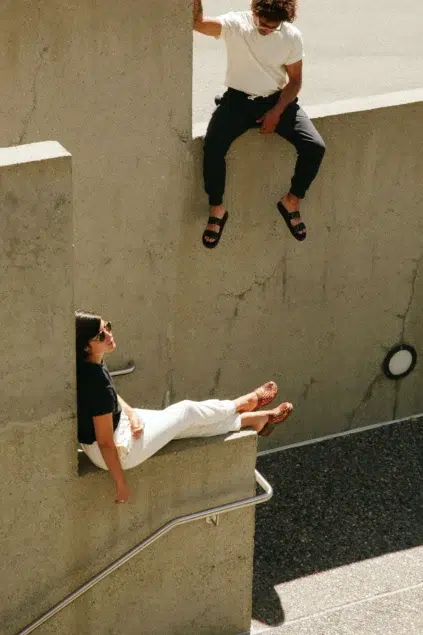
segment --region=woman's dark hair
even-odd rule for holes
[[[79,311],[75,311],[76,329],[76,354],[77,364],[86,361],[88,352],[85,350],[89,341],[99,333],[101,324],[101,317],[98,315],[91,312]]]
[[[285,22],[293,22],[296,16],[297,0],[252,0],[252,11],[257,15],[269,21],[274,22],[280,21]]]

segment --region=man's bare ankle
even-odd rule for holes
[[[300,207],[301,199],[295,196],[290,193],[287,193],[282,197],[281,201],[289,211],[299,211]]]
[[[223,204],[215,206],[210,206],[210,211],[212,216],[223,217],[223,216],[225,212],[225,208]]]

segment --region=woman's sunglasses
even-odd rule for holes
[[[112,325],[110,321],[109,321],[104,324],[104,328],[93,338],[92,337],[91,341],[95,341],[104,342],[106,336],[105,331],[109,332],[109,334],[112,330]]]

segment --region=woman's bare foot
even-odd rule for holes
[[[241,428],[251,428],[258,433],[260,432],[267,423],[269,417],[269,413],[265,411],[260,411],[258,412],[246,412],[241,414]]]
[[[269,404],[276,396],[278,388],[275,382],[269,381],[264,384],[253,391],[234,400],[236,407],[236,412],[241,413],[254,411],[258,408]]]
[[[275,425],[284,421],[287,419],[293,410],[293,405],[288,402],[284,402],[270,411],[251,412],[245,412],[241,414],[241,428],[249,427],[256,431],[260,436],[268,436],[273,430]]]
[[[271,410],[266,423],[263,427],[258,433],[261,436],[269,436],[273,431],[276,425],[285,421],[293,411],[293,407],[292,403],[288,402],[284,402],[272,410]]]

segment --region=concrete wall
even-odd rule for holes
[[[169,520],[177,516],[254,495],[255,436],[251,433],[174,443],[139,468],[127,473],[132,502],[124,506],[115,505],[113,484],[107,472],[82,470],[78,475],[75,411],[73,290],[74,248],[70,154],[55,142],[0,150],[0,183],[4,198],[0,220],[1,318],[3,344],[0,407],[0,498],[2,502],[0,532],[0,635],[12,635]],[[112,633],[141,635],[232,634],[247,630],[250,623],[254,511],[248,509],[223,516],[218,528],[201,521],[172,531],[38,630],[41,635],[52,633],[63,635]]]
[[[177,350],[175,357],[182,362],[173,386],[179,396],[198,386],[209,395],[230,394],[247,389],[267,378],[274,378],[280,385],[282,397],[293,401],[297,413],[267,442],[267,447],[290,443],[409,415],[423,410],[422,322],[420,317],[423,282],[421,264],[423,256],[423,125],[423,90],[406,95],[402,94],[336,104],[309,110],[328,147],[322,170],[304,203],[303,214],[308,226],[308,239],[300,244],[291,237],[274,204],[289,185],[295,155],[290,145],[275,136],[264,139],[254,130],[235,142],[229,156],[226,202],[230,215],[223,239],[215,251],[205,251],[199,244],[206,216],[205,199],[201,189],[201,138],[194,143],[197,187],[193,186],[191,211],[186,218],[179,259],[180,300],[176,316]],[[397,383],[385,378],[380,365],[389,347],[405,341],[416,347],[420,361],[411,376]]]
[[[6,43],[1,59],[4,105],[0,113],[0,141],[4,145],[57,137],[74,155],[74,183],[77,258],[75,292],[77,306],[96,309],[113,322],[118,348],[111,366],[123,367],[133,358],[139,370],[118,383],[129,403],[154,407],[186,397],[229,396],[249,389],[271,376],[280,381],[282,396],[296,403],[296,415],[267,442],[278,445],[406,415],[422,409],[420,365],[413,376],[398,385],[383,378],[379,368],[387,348],[405,339],[419,348],[418,296],[421,289],[421,183],[422,93],[374,98],[312,111],[329,147],[324,165],[303,210],[310,232],[306,244],[295,243],[273,205],[289,183],[295,153],[278,138],[263,139],[253,131],[235,143],[230,155],[227,201],[231,216],[219,249],[207,252],[200,243],[208,208],[201,184],[201,139],[191,144],[191,2],[126,3],[123,8],[110,0],[100,5],[80,0],[66,5],[49,0],[38,7],[19,0],[2,4],[0,25]]]
[[[99,3],[94,0],[28,2],[24,0],[5,0],[0,6],[0,38],[3,43],[0,55],[0,74],[2,78],[2,107],[0,111],[0,147],[57,138],[73,154],[77,250],[77,274],[75,292],[77,306],[101,311],[116,324],[116,338],[123,343],[115,357],[117,366],[124,366],[135,357],[139,367],[149,370],[126,380],[130,398],[140,394],[152,404],[162,401],[171,382],[168,370],[173,365],[171,320],[181,215],[185,208],[190,153],[187,144],[191,134],[191,0],[142,2],[129,0],[123,4],[108,0]]]
[[[400,384],[385,380],[379,368],[388,347],[405,339],[422,352],[419,301],[422,290],[422,101],[359,112],[316,112],[316,123],[328,143],[327,158],[303,211],[310,230],[307,242],[300,245],[291,238],[273,205],[289,182],[294,152],[278,138],[263,139],[253,131],[237,142],[231,152],[227,198],[231,217],[218,250],[206,251],[200,243],[208,208],[200,183],[201,140],[191,143],[191,2],[111,2],[35,3],[3,1],[0,11],[2,98],[0,144],[6,146],[57,137],[73,154],[76,245],[75,304],[98,309],[116,324],[115,335],[120,346],[113,365],[117,367],[134,358],[139,372],[119,380],[118,389],[131,404],[155,407],[184,397],[233,396],[273,376],[281,384],[281,395],[296,403],[296,415],[267,443],[277,445],[422,411],[422,366]],[[71,177],[69,156],[60,154],[31,160],[6,154],[0,171],[4,200],[2,222],[2,330],[7,347],[2,358],[2,398],[0,402],[2,531],[2,630],[9,635],[132,545],[174,514],[252,494],[255,436],[238,436],[225,443],[218,439],[194,447],[189,443],[155,458],[130,476],[134,505],[122,508],[110,507],[111,485],[105,473],[77,478],[74,419]],[[248,628],[252,514],[229,517],[211,540],[209,526],[176,532],[94,593],[39,632],[90,633],[105,619],[111,632],[139,632],[138,608],[147,633],[236,633]],[[194,544],[199,547],[201,566],[185,569]],[[209,596],[199,591],[197,571],[208,573]],[[176,611],[176,590],[183,605],[196,610],[191,616]],[[229,573],[223,585],[215,562]]]

